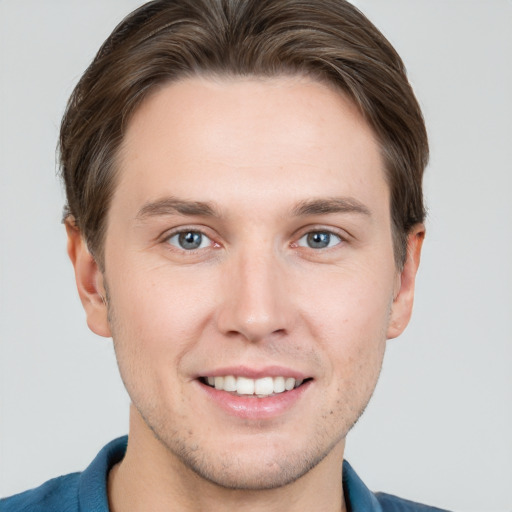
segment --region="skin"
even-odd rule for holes
[[[409,321],[424,229],[420,224],[410,232],[407,261],[401,271],[396,269],[393,250],[388,189],[379,148],[372,131],[348,98],[324,84],[302,77],[233,79],[208,77],[183,80],[161,88],[142,104],[129,124],[119,159],[120,175],[107,220],[104,274],[100,271],[78,231],[68,223],[69,250],[89,327],[100,336],[113,336],[120,372],[132,400],[127,455],[108,477],[111,510],[248,510],[345,510],[340,474],[346,435],[365,408],[377,382],[387,339],[399,336]],[[310,378],[302,393],[283,411],[270,417],[245,418],[230,414],[208,395],[197,378],[230,366],[257,370],[277,365]],[[176,231],[203,232],[202,247],[189,252],[180,247]],[[214,211],[175,211],[175,200],[207,203]],[[328,248],[308,247],[308,233],[331,233]]]

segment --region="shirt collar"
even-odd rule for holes
[[[107,489],[108,473],[114,465],[122,460],[126,451],[127,441],[127,435],[112,441],[103,448],[89,466],[81,475],[78,489],[80,510],[84,511],[109,512]],[[382,509],[375,496],[365,485],[348,462],[344,460],[342,480],[347,512],[382,512]]]
[[[382,509],[374,494],[369,490],[348,462],[345,460],[343,464],[343,475],[342,480],[347,512],[382,512]]]
[[[121,461],[125,454],[127,443],[127,436],[123,436],[112,441],[104,447],[81,475],[79,485],[78,493],[79,507],[81,511],[109,512],[107,489],[108,481],[108,474],[111,468],[116,464]]]

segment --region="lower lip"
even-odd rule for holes
[[[239,418],[256,420],[271,419],[283,414],[292,408],[299,400],[311,385],[311,381],[307,381],[300,386],[290,391],[286,391],[269,397],[261,398],[250,396],[237,395],[213,388],[199,381],[196,381],[209,398],[216,405],[231,415]]]

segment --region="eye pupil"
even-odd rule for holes
[[[330,233],[324,232],[315,232],[307,234],[307,242],[310,248],[324,248],[329,246],[331,236]]]
[[[184,249],[190,250],[200,248],[202,241],[202,234],[197,232],[184,232],[179,234],[178,240],[180,246]]]

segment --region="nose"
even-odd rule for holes
[[[222,279],[222,302],[218,311],[217,321],[219,330],[226,336],[239,336],[250,342],[258,342],[288,333],[291,325],[293,312],[291,298],[288,292],[286,274],[283,264],[278,261],[278,257],[272,254],[254,254],[247,251],[226,263]]]

